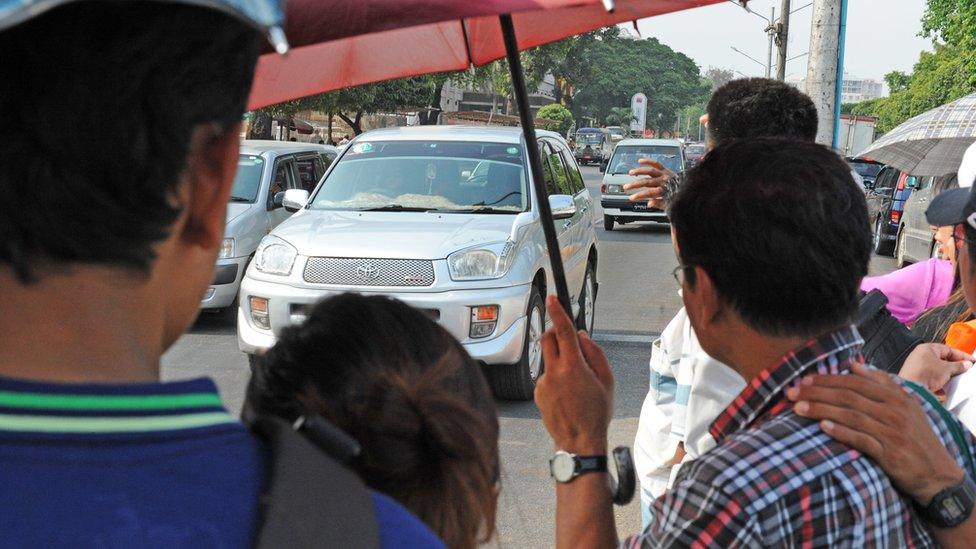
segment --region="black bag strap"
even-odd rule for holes
[[[285,421],[275,417],[261,416],[251,421],[251,429],[264,443],[269,452],[268,474],[261,504],[261,525],[256,537],[255,548],[283,548],[342,547],[372,549],[379,548],[379,530],[372,498],[366,486],[356,474],[325,453],[318,447],[296,431]]]

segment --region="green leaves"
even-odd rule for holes
[[[555,124],[546,128],[564,135],[574,126],[575,122],[573,115],[567,108],[562,105],[557,103],[553,103],[540,108],[536,116],[539,118],[553,120]]]

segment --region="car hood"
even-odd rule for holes
[[[487,214],[440,214],[432,212],[355,212],[312,210],[305,210],[290,218],[273,230],[272,234],[287,241],[297,248],[300,254],[310,256],[427,259],[443,259],[455,251],[480,244],[509,240],[516,216]]]
[[[226,223],[229,223],[254,206],[254,204],[238,202],[231,202],[227,204]]]

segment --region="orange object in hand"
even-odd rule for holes
[[[961,351],[972,354],[976,351],[976,320],[973,321],[953,323],[949,328],[946,338],[946,344]]]

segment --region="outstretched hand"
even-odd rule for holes
[[[555,296],[548,296],[547,311],[553,327],[545,332],[541,341],[545,367],[544,374],[539,378],[535,391],[535,401],[540,410],[543,422],[558,448],[582,455],[605,455],[607,451],[607,432],[612,415],[614,380],[608,361],[602,349],[582,330],[577,332],[575,326]]]
[[[800,386],[788,389],[786,397],[795,402],[794,409],[797,414],[820,421],[821,428],[830,436],[870,457],[878,463],[897,487],[925,506],[941,489],[958,484],[965,474],[930,427],[928,417],[917,400],[887,374],[860,364],[853,365],[851,375],[820,375],[804,378]]]
[[[675,175],[659,162],[648,158],[642,158],[637,161],[642,166],[629,171],[630,176],[641,176],[642,178],[624,185],[623,189],[627,191],[638,189],[643,189],[628,198],[633,202],[648,201],[648,207],[663,209],[663,198],[667,181]]]
[[[930,343],[918,345],[906,359],[899,373],[899,377],[907,379],[925,387],[933,393],[939,393],[953,376],[963,373],[973,366],[973,356],[943,344]]]

